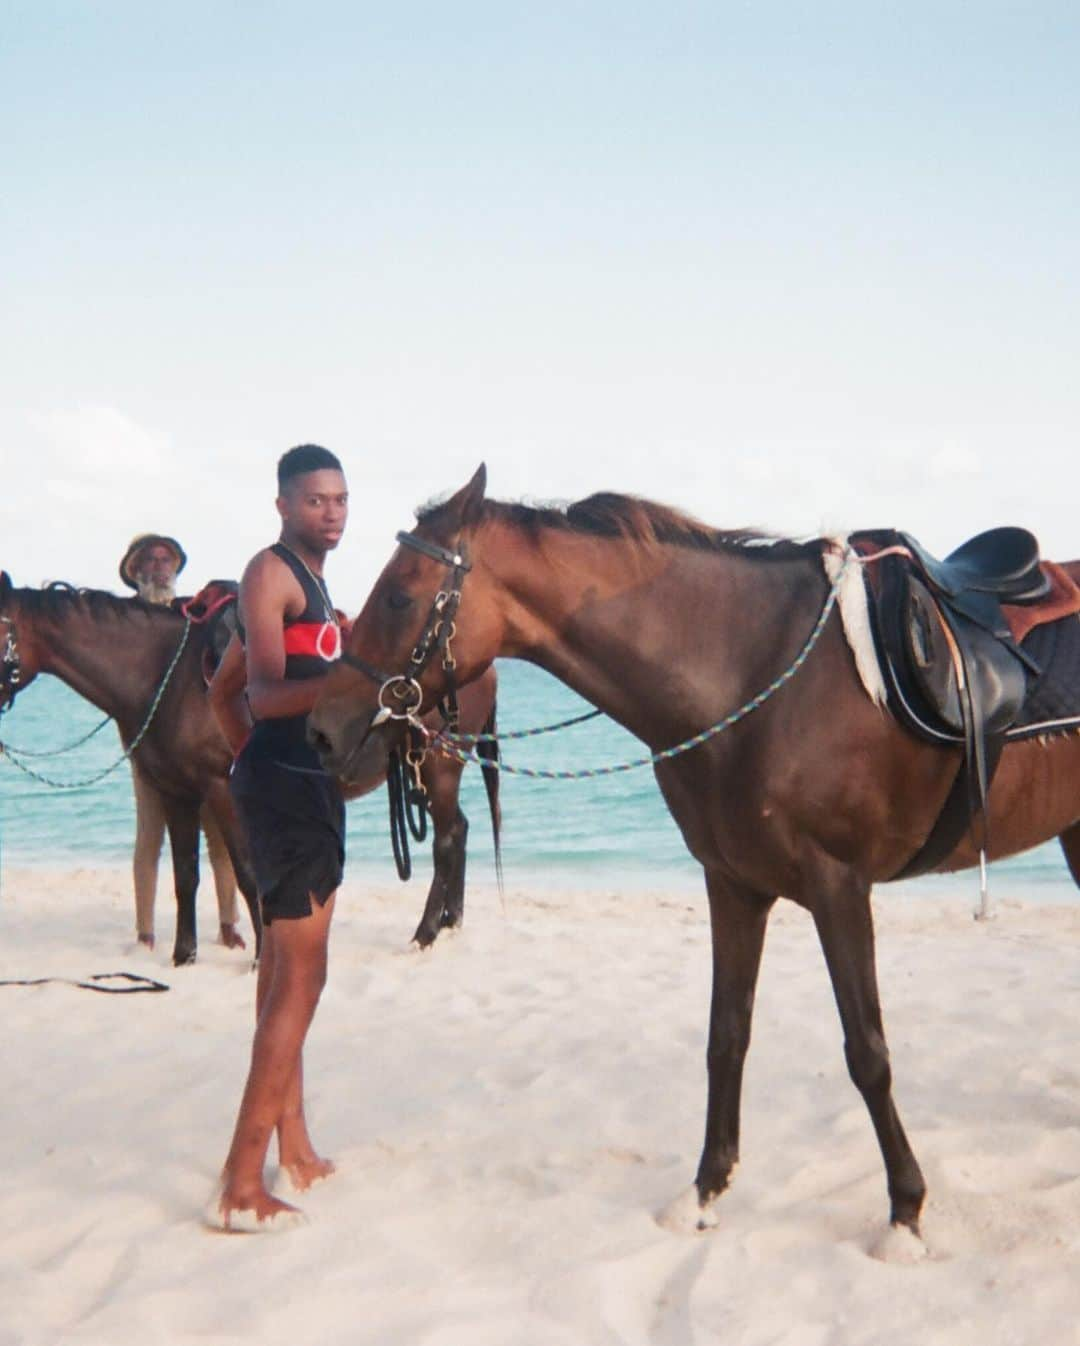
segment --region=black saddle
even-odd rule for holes
[[[1037,538],[1027,530],[1017,527],[1000,527],[978,534],[955,550],[943,561],[937,560],[907,533],[898,534],[938,593],[957,599],[973,593],[991,595],[1001,602],[1012,604],[1033,603],[1046,596],[1050,589],[1050,581],[1041,568]]]
[[[909,554],[883,557],[872,606],[873,622],[891,708],[901,722],[928,741],[963,748],[962,762],[945,807],[921,849],[894,878],[930,871],[944,861],[977,818],[982,822],[981,847],[986,848],[986,807],[989,789],[1010,727],[1019,719],[1031,679],[1040,673],[1039,665],[1013,638],[1001,604],[1031,604],[1046,596],[1052,586],[1040,567],[1037,539],[1027,530],[1005,526],[978,535],[940,561],[906,533],[878,532],[855,535],[878,548],[901,546]]]

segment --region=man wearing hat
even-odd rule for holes
[[[133,863],[137,940],[151,948],[154,944],[154,910],[160,857],[166,829],[165,810],[158,790],[141,772],[136,761],[131,759],[136,810],[136,835]],[[174,604],[176,578],[186,564],[186,553],[174,537],[153,533],[137,534],[126,550],[119,567],[121,580],[145,602],[166,605]],[[201,819],[217,894],[222,942],[231,947],[245,947],[237,926],[236,880],[221,832],[211,817],[204,812]]]
[[[166,535],[145,533],[136,536],[129,545],[120,563],[120,576],[125,585],[137,592],[138,596],[151,603],[168,604],[175,599],[175,580],[186,564],[186,554],[176,539]]]

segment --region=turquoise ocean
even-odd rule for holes
[[[548,890],[608,892],[631,888],[683,895],[704,893],[703,881],[661,799],[650,767],[611,776],[568,782],[549,782],[502,775],[503,857],[507,887],[533,886]],[[134,835],[134,811],[130,772],[126,762],[96,784],[61,790],[39,783],[0,757],[0,896],[5,865],[64,867],[128,864]],[[43,676],[20,694],[13,709],[0,719],[0,741],[42,753],[69,744],[92,729],[103,716],[53,677]],[[503,757],[511,764],[536,768],[576,769],[609,765],[645,756],[644,745],[604,716],[556,733],[504,744]],[[542,671],[518,661],[499,661],[499,725],[504,732],[553,723],[591,709],[578,696]],[[1056,842],[991,867],[991,897],[1071,902],[1075,890]],[[348,878],[396,883],[388,833],[386,791],[382,788],[348,806]],[[72,782],[89,778],[121,757],[116,729],[110,724],[81,747],[57,757],[28,757],[25,764],[57,781]],[[495,869],[486,798],[478,769],[469,766],[463,778],[462,805],[471,822],[467,874],[474,883],[494,883]],[[978,880],[972,872],[890,885],[884,893],[953,893],[959,902],[974,902]],[[410,885],[419,901],[431,877],[430,847],[413,844],[414,875]]]

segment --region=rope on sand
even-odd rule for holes
[[[143,992],[152,993],[169,991],[170,987],[166,984],[144,975],[125,972],[116,972],[101,974],[92,974],[84,981],[60,977],[46,977],[30,979],[0,979],[0,987],[9,986],[35,986],[53,983],[57,983],[107,994],[131,994]],[[133,984],[124,986],[113,986],[101,984],[106,981],[123,980]]]

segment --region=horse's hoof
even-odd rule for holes
[[[195,964],[197,955],[195,949],[189,952],[175,951],[173,957],[173,964],[175,967],[188,966]]]
[[[904,1224],[890,1224],[882,1234],[875,1239],[868,1249],[869,1255],[876,1260],[892,1264],[909,1265],[918,1263],[927,1256],[927,1248],[916,1230]]]
[[[703,1206],[696,1185],[692,1185],[664,1208],[657,1216],[657,1223],[670,1232],[681,1234],[696,1234],[710,1231],[718,1227],[719,1219],[715,1207],[715,1199]]]

